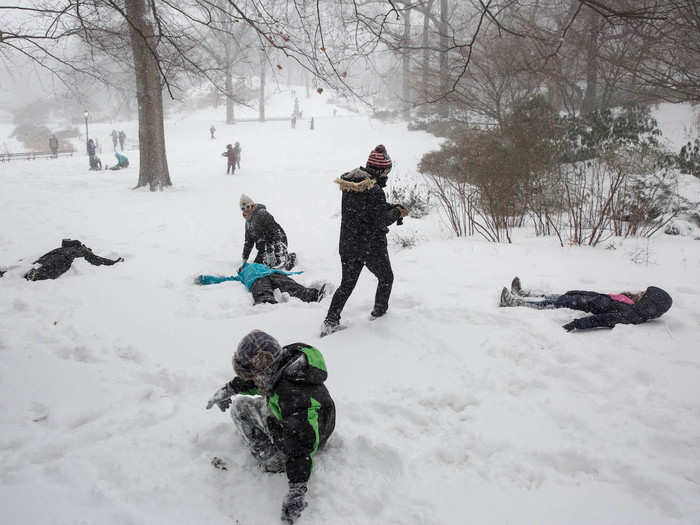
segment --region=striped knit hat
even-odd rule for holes
[[[371,168],[380,172],[381,173],[388,173],[392,167],[392,161],[384,145],[380,144],[373,149],[369,155],[366,166],[367,168]]]

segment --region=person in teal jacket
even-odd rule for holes
[[[108,169],[113,170],[117,170],[121,169],[126,168],[129,166],[129,162],[128,158],[124,155],[118,152],[114,153],[118,163],[110,168]]]
[[[238,281],[243,283],[253,296],[255,304],[268,303],[274,304],[278,302],[274,296],[274,290],[278,289],[282,292],[287,292],[290,296],[298,298],[305,302],[320,302],[324,296],[332,292],[330,283],[323,283],[317,287],[306,287],[293,280],[290,275],[300,274],[304,272],[288,272],[271,268],[262,264],[245,262],[235,276],[223,276],[201,275],[195,279],[195,283],[203,285],[216,284],[227,281]]]

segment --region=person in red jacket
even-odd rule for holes
[[[227,174],[235,174],[236,164],[236,153],[231,143],[226,146],[226,151],[222,153],[222,157],[223,156],[227,158]]]

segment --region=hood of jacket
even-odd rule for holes
[[[333,182],[339,185],[339,186],[342,191],[353,192],[362,192],[367,191],[376,185],[376,181],[372,173],[361,167],[344,174]]]
[[[327,378],[327,369],[322,354],[316,348],[304,343],[296,343],[283,347],[288,351],[287,360],[283,366],[281,377],[293,382],[301,382],[313,384],[323,384]]]
[[[636,303],[632,307],[636,313],[646,320],[654,319],[659,317],[671,308],[672,303],[672,299],[668,293],[660,288],[651,286],[647,288],[644,296]]]
[[[251,214],[245,219],[249,223],[253,220],[256,215],[262,211],[267,211],[265,205],[260,203],[256,203],[255,208]]]

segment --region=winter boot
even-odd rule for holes
[[[499,304],[500,307],[505,307],[516,306],[520,303],[520,299],[516,299],[508,290],[505,286],[501,292]]]
[[[341,325],[338,321],[333,321],[326,319],[321,328],[320,337],[324,337],[341,330],[345,329],[346,327],[345,325]]]
[[[521,283],[519,277],[515,276],[517,277],[514,277],[511,283],[511,288],[510,290],[511,294],[516,295],[523,295],[522,292]]]
[[[335,286],[330,282],[322,283],[318,289],[319,291],[318,298],[318,302],[322,301],[324,297],[328,296],[333,294],[335,290]]]
[[[373,321],[385,315],[386,314],[386,310],[379,307],[375,306],[371,312],[369,318],[370,321]]]

